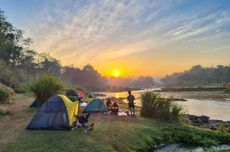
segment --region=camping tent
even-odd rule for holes
[[[36,99],[37,100],[34,100],[32,104],[31,103],[30,108],[33,108],[38,109],[42,106],[42,102],[38,102],[40,101]]]
[[[89,102],[83,111],[83,113],[95,113],[104,112],[108,112],[108,109],[106,105],[104,104],[102,100],[98,99],[94,99],[90,102]]]
[[[72,125],[72,124],[76,119],[76,117],[78,113],[78,102],[73,102],[67,97],[63,95],[57,95],[48,99],[42,106],[35,115],[27,127],[27,129],[70,129]]]

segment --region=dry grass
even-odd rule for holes
[[[14,103],[8,104],[4,104],[0,105],[0,109],[7,110],[11,113],[10,114],[2,117],[0,117],[0,145],[4,145],[8,143],[17,141],[18,137],[23,134],[28,123],[32,116],[32,112],[33,113],[30,109],[27,109],[34,99],[34,98],[27,96],[19,94],[17,94],[14,99],[15,101]]]

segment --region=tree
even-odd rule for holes
[[[162,79],[163,83],[166,85],[186,86],[208,84],[215,84],[226,83],[230,82],[230,66],[227,66],[219,65],[215,67],[206,67],[208,68],[203,67],[200,65],[195,65],[197,66],[193,66],[190,70],[179,73],[175,73],[171,75],[167,75],[163,78]]]

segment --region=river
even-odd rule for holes
[[[176,98],[182,98],[188,100],[186,101],[176,101],[184,107],[184,112],[188,113],[189,114],[200,115],[204,115],[208,116],[212,119],[230,121],[230,95],[219,91],[199,91],[201,92],[195,91],[192,91],[188,92],[161,92],[160,94],[165,97],[170,97],[172,96]],[[103,98],[107,97],[126,98],[128,94],[126,93],[128,92],[98,92],[97,93],[103,94],[106,96]],[[138,91],[132,91],[132,93],[135,97],[136,98],[135,103],[136,105],[141,106],[140,96],[145,90],[142,90]],[[123,101],[127,102],[127,99]]]

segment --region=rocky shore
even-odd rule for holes
[[[186,115],[186,118],[193,124],[191,125],[202,127],[208,128],[212,130],[220,130],[230,132],[230,121],[217,120],[211,119],[207,116],[201,115],[203,116],[189,115],[190,114]]]

